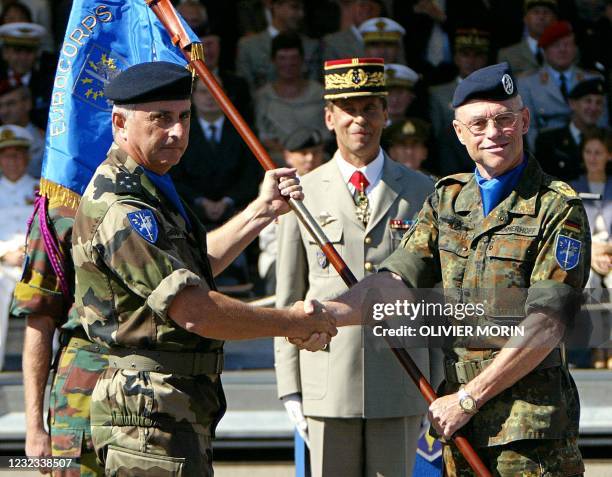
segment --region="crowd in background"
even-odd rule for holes
[[[323,120],[323,61],[354,57],[380,57],[385,58],[389,123],[383,134],[383,146],[392,159],[436,177],[473,170],[473,163],[454,133],[451,99],[458,82],[477,69],[501,61],[508,61],[519,78],[519,92],[531,114],[531,128],[525,139],[527,150],[534,154],[546,172],[570,183],[580,193],[600,194],[601,199],[585,198],[594,243],[590,288],[612,287],[612,178],[608,178],[612,141],[609,127],[612,60],[612,0],[242,0],[219,2],[208,0],[186,0],[172,2],[202,41],[207,65],[278,165],[288,164],[304,175],[332,155],[335,143]],[[15,215],[15,197],[27,204],[33,201],[35,179],[41,174],[45,130],[56,63],[72,1],[0,0],[0,124],[20,127],[0,131],[0,215],[11,209]],[[209,229],[218,226],[256,197],[263,171],[206,88],[199,83],[194,90],[189,146],[180,165],[171,172],[179,192]],[[260,247],[251,247],[219,279],[223,291],[246,297],[274,290],[274,225],[260,236]],[[22,266],[21,246],[2,246],[0,260],[4,268]],[[612,365],[605,355],[596,357],[595,367]],[[5,242],[22,244],[7,228]]]

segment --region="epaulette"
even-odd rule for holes
[[[573,188],[563,181],[553,179],[548,183],[546,184],[548,188],[556,192],[561,195],[566,202],[574,200],[581,200],[579,195]]]
[[[442,186],[447,185],[453,183],[461,183],[466,184],[471,178],[474,173],[459,173],[443,177],[436,182],[435,187],[436,189]]]
[[[116,174],[115,193],[119,195],[130,194],[135,194],[139,195],[142,194],[142,188],[139,174],[131,173],[125,171],[121,171]]]

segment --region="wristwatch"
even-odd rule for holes
[[[469,414],[476,414],[478,411],[475,399],[464,389],[466,388],[461,387],[458,392],[459,404],[463,411]]]

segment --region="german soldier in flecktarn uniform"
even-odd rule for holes
[[[167,172],[179,161],[187,145],[190,123],[192,74],[174,63],[159,62],[137,64],[119,73],[105,88],[105,97],[114,102],[112,116],[114,143],[84,193],[74,220],[72,248],[76,280],[75,301],[82,324],[92,340],[109,348],[109,367],[98,380],[92,396],[91,415],[92,435],[98,458],[104,464],[107,475],[146,475],[152,471],[159,476],[213,476],[211,440],[226,406],[220,379],[223,363],[223,339],[289,335],[312,338],[313,350],[322,347],[336,331],[332,320],[325,313],[313,319],[300,310],[257,309],[216,292],[213,276],[219,274],[265,226],[289,208],[282,195],[302,200],[303,194],[292,169],[278,169],[267,172],[259,197],[226,224],[207,235],[202,225],[179,197]]]
[[[419,213],[415,224],[404,236],[397,250],[369,277],[337,299],[322,303],[341,325],[360,322],[370,292],[385,295],[384,303],[393,303],[442,282],[445,298],[466,306],[480,304],[484,312],[478,313],[478,324],[518,319],[525,336],[495,340],[471,340],[445,345],[445,383],[440,389],[440,397],[429,406],[429,419],[438,434],[448,438],[459,430],[468,439],[493,475],[505,477],[534,476],[568,477],[582,475],[584,468],[578,444],[579,396],[558,343],[573,324],[580,303],[581,293],[589,275],[591,241],[586,213],[578,195],[566,184],[543,173],[537,161],[524,153],[522,137],[529,129],[530,113],[524,106],[507,62],[479,69],[459,83],[453,98],[455,132],[475,163],[475,172],[452,175],[441,179]],[[444,449],[446,476],[473,476],[473,472],[451,442]],[[464,329],[453,312],[453,329]]]

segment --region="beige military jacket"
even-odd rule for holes
[[[309,416],[350,418],[384,418],[417,415],[426,412],[426,405],[408,376],[396,361],[390,350],[363,348],[361,326],[341,328],[325,351],[315,352],[301,351],[281,338],[275,340],[275,363],[279,397],[295,393],[302,393],[304,413]],[[359,280],[375,272],[378,266],[399,244],[406,230],[390,228],[390,219],[412,219],[433,189],[432,181],[422,174],[408,169],[385,157],[378,202],[374,206],[366,228],[356,217],[353,199],[335,161],[331,161],[302,178],[306,206],[319,223],[339,253]],[[281,218],[278,243],[276,299],[278,307],[284,307],[304,298],[329,299],[346,291],[346,285],[321,253],[319,248],[293,214],[287,214]],[[428,350],[411,350],[411,354],[424,373],[428,374],[429,365]]]

